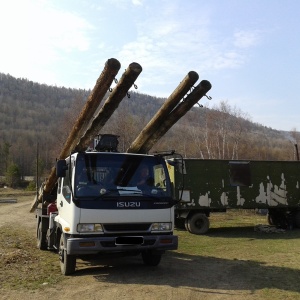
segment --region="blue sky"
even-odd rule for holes
[[[205,79],[211,81],[212,89],[209,93],[213,100],[201,99],[202,104],[208,107],[212,107],[223,101],[249,115],[252,121],[280,130],[300,130],[300,103],[299,99],[300,73],[300,1],[294,0],[123,0],[0,0],[1,45],[0,50],[0,72],[46,84],[76,88],[92,89],[107,60],[113,57],[119,60],[122,66],[117,78],[119,78],[131,62],[137,62],[143,67],[143,71],[137,80],[138,92],[160,97],[168,97],[190,70],[196,71],[199,75],[199,81]]]

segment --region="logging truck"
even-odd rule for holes
[[[174,189],[174,195],[177,200],[181,200],[175,208],[175,222],[177,227],[185,229],[194,234],[203,234],[207,232],[210,226],[209,217],[211,213],[218,212],[226,212],[227,209],[239,209],[268,210],[267,216],[269,224],[284,229],[300,228],[300,161],[263,161],[231,160],[191,159],[181,160],[169,160],[168,167],[169,172]]]
[[[85,105],[74,125],[58,157],[56,166],[52,168],[50,175],[42,185],[32,204],[30,212],[36,211],[37,227],[37,245],[39,249],[58,251],[62,275],[69,275],[76,271],[76,259],[81,256],[112,254],[141,254],[143,262],[147,265],[155,266],[159,264],[162,254],[167,250],[175,250],[178,246],[178,237],[173,235],[174,223],[174,206],[177,202],[173,200],[172,187],[163,154],[150,155],[146,154],[159,139],[190,109],[211,89],[210,82],[204,80],[194,87],[199,75],[191,70],[125,152],[120,154],[117,150],[118,141],[115,135],[99,134],[102,128],[125,96],[142,70],[140,64],[134,63],[129,65],[122,77],[106,100],[102,107],[98,108],[100,102],[105,95],[120,68],[120,63],[115,59],[109,59]]]
[[[174,203],[172,196],[170,182],[164,158],[159,155],[149,155],[122,153],[118,153],[112,145],[114,136],[103,135],[96,146],[97,151],[91,151],[73,153],[66,160],[58,160],[56,168],[58,183],[53,193],[53,202],[48,198],[49,203],[45,212],[42,207],[37,209],[37,229],[38,247],[43,250],[56,250],[59,255],[62,273],[68,275],[75,272],[76,258],[85,255],[114,253],[141,254],[144,264],[155,266],[159,264],[162,254],[167,250],[176,250],[178,245],[177,236],[173,235],[174,220]]]

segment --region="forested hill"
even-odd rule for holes
[[[89,95],[91,90],[75,89],[62,87],[50,86],[33,82],[22,78],[15,78],[11,76],[0,73],[0,103],[1,105],[0,118],[1,138],[6,137],[13,136],[13,130],[21,130],[29,132],[45,133],[51,131],[61,119],[70,109],[74,110],[73,104],[82,105]],[[153,115],[164,100],[165,99],[148,96],[131,91],[129,93],[129,99],[135,103],[138,101],[140,105],[129,105],[133,115]]]
[[[35,159],[37,142],[43,151],[41,155],[45,155],[46,165],[50,165],[54,156],[59,154],[60,144],[68,133],[78,113],[82,108],[91,91],[82,89],[74,89],[41,84],[22,78],[16,78],[7,74],[0,73],[0,175],[5,172],[5,167],[3,155],[1,160],[1,155],[4,151],[5,145],[9,147],[11,159],[18,163],[27,175],[34,167],[30,166]],[[151,118],[161,105],[163,99],[140,94],[133,89],[129,93],[129,98],[124,99],[120,107],[123,114],[126,114],[126,118],[139,125],[143,125],[135,119],[138,116],[143,116],[143,122]]]
[[[36,146],[39,142],[41,164],[46,171],[51,167],[74,121],[91,91],[39,84],[23,78],[15,78],[9,75],[0,73],[0,175],[4,174],[8,165],[13,162],[18,165],[23,175],[34,174],[35,166]],[[284,137],[283,133],[252,122],[240,111],[232,108],[229,104],[224,103],[219,107],[212,109],[194,107],[155,147],[159,149],[175,149],[185,156],[206,158],[273,159],[293,159],[294,153],[290,142]],[[126,150],[127,148],[143,127],[157,111],[165,99],[142,94],[132,88],[129,93],[130,98],[123,99],[118,109],[104,128],[102,133],[112,133],[120,135],[120,151]]]
[[[89,91],[83,90],[68,89],[63,87],[48,86],[44,84],[40,84],[24,79],[19,78],[17,79],[9,75],[0,74],[0,101],[1,105],[0,118],[0,122],[1,134],[7,137],[13,135],[14,130],[23,130],[29,132],[45,132],[49,131],[49,128],[54,128],[54,124],[62,117],[72,101],[77,97],[87,97]]]

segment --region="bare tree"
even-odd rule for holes
[[[112,116],[102,130],[102,133],[108,133],[115,134],[119,136],[119,150],[123,152],[127,149],[138,134],[142,129],[145,124],[145,120],[138,116],[132,114],[128,103],[125,103],[126,99],[116,112]]]
[[[294,128],[290,131],[290,134],[291,138],[289,140],[294,143],[294,160],[299,160],[299,153],[298,146],[300,139],[300,134],[297,130],[296,127]]]

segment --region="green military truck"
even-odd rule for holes
[[[203,234],[207,232],[209,228],[209,217],[211,212],[224,212],[228,209],[264,209],[268,210],[268,218],[269,224],[282,228],[300,227],[300,162],[296,161],[262,161],[230,160],[186,159],[183,160],[177,159],[168,160],[168,169],[173,185],[175,198],[179,201],[175,210],[175,224],[179,227],[184,227],[190,232],[194,234]]]

